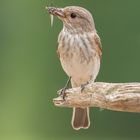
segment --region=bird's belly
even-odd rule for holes
[[[60,57],[61,64],[63,68],[67,75],[72,77],[72,78],[76,83],[82,85],[80,84],[84,84],[88,81],[91,80],[91,77],[94,81],[98,73],[100,65],[100,61],[96,56],[92,59],[89,61],[83,61],[83,63],[77,54],[74,54],[72,58],[68,58],[67,56],[67,59],[62,57]]]

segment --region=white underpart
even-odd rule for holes
[[[94,51],[93,46],[89,47],[89,50],[91,51],[88,52],[86,47],[85,46],[82,41],[80,41],[79,42],[81,35],[84,40],[85,43],[90,46],[91,45],[87,38],[85,34],[78,35],[79,34],[69,34],[68,32],[64,32],[64,29],[61,33],[63,32],[64,34],[63,35],[67,36],[67,34],[70,38],[70,40],[66,38],[65,41],[66,47],[65,45],[62,49],[61,41],[60,40],[58,48],[60,55],[64,53],[64,54],[69,53],[73,53],[73,54],[72,58],[68,58],[69,56],[65,58],[63,57],[64,56],[60,57],[61,64],[63,68],[67,75],[72,77],[72,80],[77,84],[75,85],[79,86],[86,83],[87,82],[92,79],[92,80],[96,80],[95,79],[99,71],[100,67],[100,60],[99,56],[95,50]],[[82,58],[79,52],[79,51],[80,47],[87,59],[88,57],[89,59],[89,55],[92,56],[92,60],[88,63],[85,61],[81,63],[81,59],[85,59],[84,58],[83,56]],[[69,46],[69,51],[67,53],[67,49]],[[67,45],[68,43],[69,45],[68,47]],[[96,45],[96,42],[95,44],[92,45]],[[94,35],[93,32],[92,35]],[[67,41],[69,40],[70,42]],[[84,35],[84,37],[82,36]]]

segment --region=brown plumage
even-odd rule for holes
[[[72,87],[77,87],[83,85],[92,80],[93,81],[95,80],[100,68],[100,61],[102,53],[101,44],[100,39],[97,33],[95,28],[94,21],[90,12],[85,9],[81,7],[75,6],[68,6],[70,7],[61,8],[49,7],[47,8],[50,14],[57,16],[63,23],[63,28],[59,35],[58,39],[58,43],[59,43],[57,52],[59,53],[59,56],[61,64],[64,70],[69,77],[71,77],[71,81]],[[73,111],[72,121],[72,125],[74,129],[78,130],[81,128],[87,129],[90,125],[89,110],[89,108],[74,108]]]

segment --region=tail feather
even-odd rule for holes
[[[89,112],[89,108],[73,108],[72,124],[72,126],[75,130],[79,130],[81,128],[85,129],[89,128],[90,124]]]

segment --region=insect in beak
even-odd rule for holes
[[[54,18],[54,16],[52,15],[50,15],[51,23],[51,28],[53,26]]]
[[[54,16],[56,16],[62,19],[63,18],[65,18],[65,15],[62,9],[63,8],[50,7],[46,7],[46,8],[48,11],[50,15],[51,21],[51,26],[53,26]]]
[[[54,21],[54,15],[49,12],[50,14],[50,18],[51,26],[52,28]],[[46,6],[45,9],[47,9],[49,11],[49,7]]]

